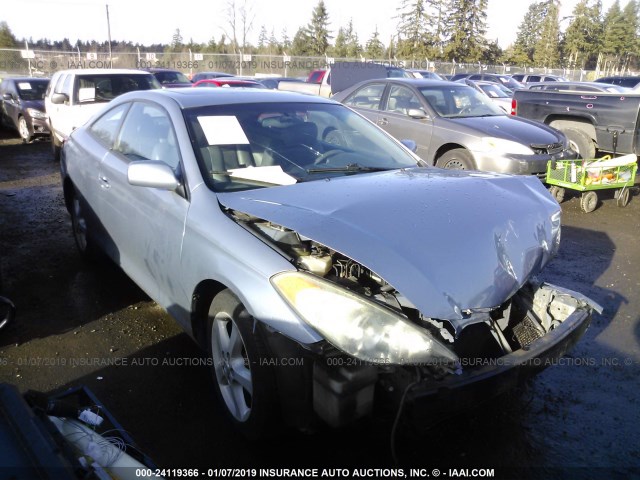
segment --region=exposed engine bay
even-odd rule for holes
[[[386,306],[401,314],[415,324],[429,331],[431,335],[454,351],[462,360],[496,358],[528,346],[557,326],[584,303],[570,294],[551,286],[538,284],[535,280],[531,280],[512,297],[493,309],[471,310],[463,312],[464,320],[455,324],[450,321],[428,317],[418,310],[409,300],[373,271],[340,253],[282,226],[239,212],[232,212],[233,217],[283,254],[298,268],[317,275]]]

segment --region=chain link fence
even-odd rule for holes
[[[215,71],[241,76],[271,76],[306,77],[310,70],[325,68],[334,61],[366,61],[362,58],[296,57],[293,56],[261,54],[257,55],[174,52],[141,53],[137,52],[85,52],[77,51],[69,52],[34,50],[0,49],[0,78],[4,76],[33,76],[48,77],[58,70],[72,69],[107,68],[147,68],[154,67],[176,69],[190,76],[198,72]],[[498,65],[468,64],[423,60],[400,60],[393,58],[366,59],[366,60],[405,68],[416,68],[449,75],[462,72],[513,74],[520,73],[560,75],[575,81],[590,81],[602,76],[622,72],[606,71],[587,71],[579,69],[554,69],[521,67],[502,64]]]

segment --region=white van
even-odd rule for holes
[[[51,136],[54,159],[59,160],[62,145],[73,130],[84,123],[107,103],[114,98],[124,93],[135,90],[148,90],[162,87],[150,72],[130,69],[79,69],[59,71],[54,74],[45,95],[45,107],[48,119]]]

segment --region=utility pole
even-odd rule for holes
[[[110,27],[109,12],[109,8],[107,3],[106,5],[106,14],[107,18],[108,34],[108,40],[109,56],[110,68],[113,68],[112,58],[111,37]]]

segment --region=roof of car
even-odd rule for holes
[[[138,99],[145,99],[152,100],[167,97],[172,98],[182,109],[193,108],[211,105],[225,105],[239,103],[270,103],[277,102],[322,103],[335,104],[336,102],[326,98],[298,93],[263,89],[242,89],[216,88],[171,88],[153,90],[135,91],[119,96],[117,100]]]
[[[389,82],[410,84],[417,87],[424,86],[451,86],[452,83],[455,84],[457,83],[444,80],[435,80],[423,78],[392,77],[387,78],[368,80],[361,83],[365,83],[377,81],[385,81]]]
[[[561,89],[565,89],[569,88],[573,86],[578,87],[582,86],[603,89],[613,87],[626,88],[619,85],[609,84],[602,82],[591,82],[587,81],[579,82],[577,81],[557,82],[551,81],[553,82],[531,82],[526,84],[526,88],[529,89],[534,88],[538,86],[549,86],[555,88]]]
[[[5,77],[2,81],[8,80],[6,81],[24,82],[41,81],[46,82],[44,81],[49,82],[51,78],[37,77]]]

